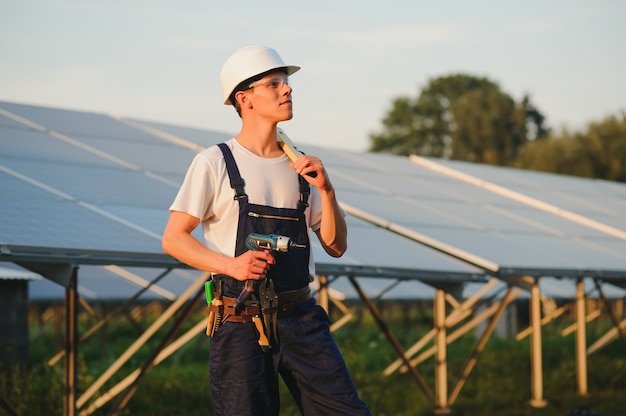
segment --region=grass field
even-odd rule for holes
[[[547,407],[537,409],[530,406],[530,352],[529,341],[495,338],[490,339],[452,408],[452,415],[476,416],[481,415],[570,415],[577,408],[590,408],[588,415],[618,416],[626,413],[626,347],[619,339],[588,358],[588,376],[589,394],[585,397],[577,396],[573,335],[561,336],[559,331],[571,322],[567,316],[545,327],[543,333],[543,384]],[[334,333],[360,394],[376,416],[416,416],[433,414],[433,405],[409,375],[399,372],[386,377],[381,373],[397,356],[377,328],[368,312],[357,308],[356,318]],[[128,403],[122,415],[211,415],[211,399],[208,388],[208,340],[202,333],[148,374]],[[63,359],[51,367],[46,363],[62,346],[63,338],[54,325],[40,326],[31,324],[32,339],[30,350],[31,361],[29,370],[4,366],[0,374],[0,392],[20,415],[63,415]],[[145,308],[126,317],[115,320],[79,346],[79,396],[134,340],[153,320],[159,311]],[[400,313],[403,307],[385,308],[388,323],[404,347],[408,348],[432,326],[432,318],[424,310],[414,309]],[[448,375],[450,384],[456,382],[458,373],[469,357],[476,341],[469,333],[448,347]],[[164,328],[105,385],[104,391],[135,369],[141,367],[168,328]],[[587,329],[589,344],[611,327],[608,318],[591,322]],[[419,371],[434,390],[434,364],[432,358],[417,366]],[[285,387],[282,385],[282,415],[298,415],[297,410]],[[80,314],[80,332],[84,333],[93,323],[95,318]],[[184,331],[203,318],[203,311],[199,310],[185,326]],[[113,400],[92,414],[107,415]]]

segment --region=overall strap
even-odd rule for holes
[[[298,210],[303,213],[308,205],[308,201],[310,193],[310,187],[309,183],[305,180],[303,176],[298,175],[300,194],[300,199],[298,203]]]
[[[228,146],[224,143],[219,143],[218,145],[223,154],[226,166],[230,181],[230,185],[235,191],[235,195],[234,199],[238,200],[247,196],[244,190],[245,182],[241,176],[238,168],[231,151]]]
[[[222,152],[225,160],[226,166],[230,181],[231,188],[235,189],[235,195],[234,199],[240,199],[248,196],[247,195],[244,190],[245,182],[241,176],[238,168],[231,151],[225,143],[219,143],[218,146]],[[307,206],[310,193],[310,184],[300,175],[298,175],[300,198],[298,202],[298,210],[304,212]]]

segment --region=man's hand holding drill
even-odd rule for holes
[[[269,250],[258,251],[249,250],[239,256],[230,259],[226,267],[225,274],[234,278],[239,281],[252,280],[260,280],[266,277],[267,274],[271,265],[275,263],[275,259]]]

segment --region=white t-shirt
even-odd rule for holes
[[[218,146],[211,146],[195,156],[187,172],[183,183],[174,201],[170,207],[170,211],[178,211],[187,213],[201,220],[205,243],[208,248],[228,256],[233,256],[235,251],[239,208],[239,202],[234,199],[234,191],[231,187],[223,155]],[[245,190],[250,203],[281,208],[296,208],[300,197],[298,180],[290,166],[288,157],[284,154],[277,158],[267,158],[259,157],[242,146],[234,138],[225,143],[231,150],[245,184]],[[317,188],[310,186],[309,206],[305,209],[306,225],[315,231],[319,230],[322,214],[320,196]],[[311,249],[309,268],[311,276],[315,274],[313,254]]]

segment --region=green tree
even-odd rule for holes
[[[618,116],[610,116],[599,122],[590,123],[585,131],[572,133],[565,130],[557,137],[553,137],[547,140],[530,143],[525,147],[514,164],[514,167],[586,177],[626,182],[626,130],[626,112]]]
[[[502,165],[511,161],[516,157],[518,149],[526,143],[525,115],[522,108],[516,106],[513,99],[493,88],[471,90],[458,99],[453,109],[455,127],[452,133],[452,159],[469,160],[484,163]]]
[[[519,150],[529,139],[543,138],[548,131],[543,125],[544,118],[538,110],[530,104],[527,96],[518,104],[508,95],[502,92],[497,84],[487,79],[461,74],[432,79],[415,100],[405,97],[394,100],[391,110],[383,120],[384,132],[370,136],[371,144],[370,151],[388,152],[403,155],[415,154],[497,164],[508,164],[516,157]],[[534,133],[529,137],[529,131]]]
[[[572,139],[570,133],[564,131],[563,136],[551,138],[541,141],[536,141],[528,143],[520,153],[519,157],[513,164],[514,167],[531,170],[565,174],[584,177],[592,177],[592,170],[588,159],[585,154],[584,150],[580,148],[581,144]]]
[[[575,136],[575,140],[581,143],[581,149],[584,149],[588,155],[592,171],[592,177],[618,181],[626,182],[626,113],[623,113],[619,116],[611,116],[598,123],[591,123],[588,127],[587,132]]]

